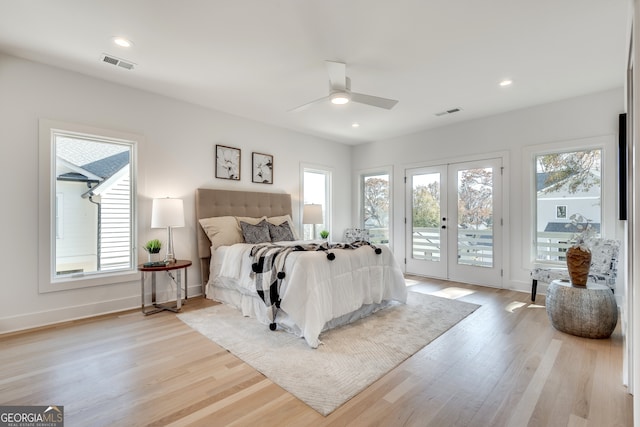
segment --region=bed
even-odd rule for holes
[[[341,248],[328,247],[325,241],[300,241],[291,217],[292,207],[290,194],[209,189],[197,189],[196,198],[197,239],[204,293],[206,297],[235,307],[246,316],[252,317],[264,324],[303,337],[311,348],[317,348],[321,343],[320,336],[323,331],[360,319],[390,305],[406,302],[407,292],[402,272],[388,247],[358,243]],[[279,247],[285,248],[278,271],[278,308],[269,307],[256,288],[257,266],[255,255],[262,249],[278,251]],[[254,239],[252,235],[243,232],[262,230],[267,223],[274,241],[245,243],[243,238]],[[284,242],[277,238],[279,231],[291,230],[291,235]]]

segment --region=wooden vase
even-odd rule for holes
[[[591,261],[591,252],[587,248],[576,246],[572,246],[567,250],[566,257],[567,266],[571,282],[575,286],[586,286],[588,278]]]

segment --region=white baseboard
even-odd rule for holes
[[[133,295],[128,297],[117,299],[99,301],[87,304],[73,306],[61,307],[49,310],[41,311],[6,317],[0,317],[0,334],[21,331],[86,318],[124,311],[139,308],[141,307],[141,300],[139,295]],[[169,291],[158,292],[156,296],[157,302],[175,301],[175,290],[167,290]],[[202,295],[202,289],[201,285],[197,284],[188,287],[189,298]],[[150,289],[145,298],[146,304],[150,303],[151,297]]]

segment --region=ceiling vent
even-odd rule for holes
[[[439,116],[438,117],[450,114],[453,114],[458,112],[461,111],[461,108],[454,108],[452,109],[451,109],[435,113],[435,116]]]
[[[106,54],[101,54],[101,61],[109,64],[129,70],[134,69],[135,65],[133,62],[118,58],[112,55]]]

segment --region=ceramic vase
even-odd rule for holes
[[[587,247],[573,246],[567,250],[566,257],[567,266],[571,282],[575,286],[586,286],[588,278],[591,261],[591,252]]]
[[[148,255],[148,261],[149,263],[156,262],[157,260],[159,251],[155,252],[153,252],[147,251]]]

